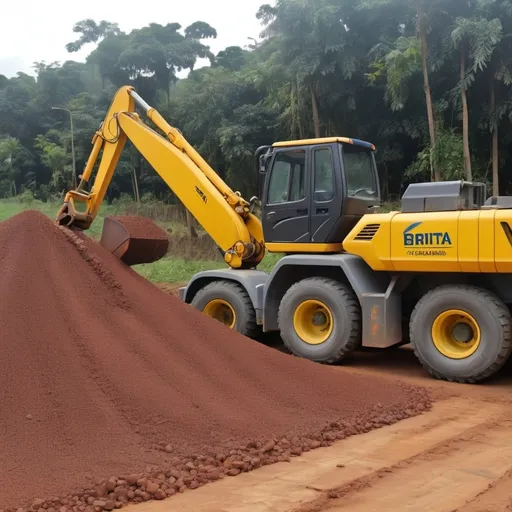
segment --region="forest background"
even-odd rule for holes
[[[200,20],[184,28],[178,22],[165,25],[155,23],[124,33],[113,20],[82,20],[75,25],[76,40],[66,45],[71,59],[65,62],[34,62],[34,74],[19,73],[10,79],[0,74],[0,198],[18,197],[46,202],[59,201],[80,173],[90,152],[92,135],[99,126],[117,88],[130,83],[148,103],[157,108],[170,123],[177,127],[227,183],[247,197],[258,193],[258,176],[253,155],[256,147],[279,140],[336,135],[365,139],[375,144],[383,197],[387,201],[396,201],[410,181],[462,179],[486,182],[490,193],[511,194],[512,106],[512,0],[278,0],[274,6],[262,5],[256,15],[261,23],[261,39],[245,47],[228,47],[214,56],[207,43],[217,36],[215,28]],[[177,199],[139,153],[130,144],[122,156],[107,195],[108,203],[124,202],[178,204]],[[73,53],[85,46],[91,50],[85,62],[72,61]],[[198,60],[207,58],[211,65],[194,70]],[[73,148],[69,121],[73,122]]]

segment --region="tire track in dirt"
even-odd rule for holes
[[[480,494],[498,482],[501,498],[505,498],[505,487],[510,478],[501,485],[500,480],[512,466],[512,411],[508,405],[485,403],[469,398],[454,397],[437,402],[430,412],[372,432],[338,442],[331,447],[306,453],[290,462],[259,469],[240,478],[225,480],[173,499],[173,510],[212,512],[238,512],[244,510],[255,512],[312,512],[346,510],[353,512],[373,510],[388,511],[476,512],[506,510],[502,507],[488,509],[481,506],[488,501],[485,496],[472,508],[463,508]],[[169,512],[164,503],[149,503],[130,509],[134,512]]]
[[[512,468],[497,481],[489,484],[488,488],[478,494],[464,505],[454,510],[453,512],[485,512],[512,511]]]
[[[469,428],[463,423],[453,436],[445,438],[430,448],[359,478],[347,482],[341,486],[327,490],[317,499],[296,509],[295,512],[342,511],[359,512],[372,510],[378,502],[380,512],[404,510],[412,511],[459,512],[475,512],[507,510],[510,500],[510,485],[512,481],[512,415],[509,410],[490,405],[493,412],[487,419],[480,417],[481,421]],[[425,442],[426,432],[410,429],[410,443],[416,443],[420,446],[429,446]],[[388,449],[395,449],[398,454],[403,448],[403,443],[397,442],[390,436]],[[456,416],[445,418],[446,424],[458,423]],[[440,423],[434,419],[430,432],[434,433]],[[468,405],[467,414],[473,414],[473,407]],[[480,403],[481,411],[487,411],[486,406]],[[379,457],[378,452],[370,455]]]

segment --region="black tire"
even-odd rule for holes
[[[475,383],[491,376],[501,369],[511,354],[512,348],[512,321],[510,311],[497,295],[479,287],[459,285],[443,285],[425,294],[418,302],[411,316],[410,325],[410,340],[416,356],[424,367],[435,377],[439,379],[464,383]],[[435,319],[448,309],[457,309],[470,314],[476,322],[480,331],[480,342],[473,353],[464,358],[458,359],[447,357],[434,344],[432,329]]]
[[[261,332],[256,322],[256,314],[251,300],[246,290],[240,284],[228,281],[219,280],[210,283],[198,291],[191,302],[192,306],[202,312],[205,312],[205,308],[213,301],[219,300],[224,301],[229,304],[235,314],[234,323],[232,329],[244,335],[252,338],[256,336]]]
[[[307,278],[293,285],[285,294],[280,304],[278,318],[280,333],[285,345],[291,353],[297,356],[318,362],[330,364],[340,361],[360,345],[361,333],[361,314],[359,302],[351,289],[347,286],[335,280],[324,278]],[[305,301],[319,301],[328,308],[332,318],[332,329],[326,340],[319,344],[309,344],[297,333],[294,322],[294,315],[297,310]]]

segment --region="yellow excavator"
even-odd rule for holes
[[[197,273],[180,292],[181,299],[211,317],[250,337],[277,330],[290,351],[297,356],[324,363],[336,363],[360,347],[387,348],[410,343],[423,366],[436,378],[472,383],[488,378],[502,367],[512,352],[512,197],[487,197],[484,184],[459,181],[411,184],[403,195],[401,211],[375,213],[381,201],[374,145],[357,139],[338,137],[279,142],[257,149],[256,160],[263,182],[261,202],[254,197],[248,202],[230,188],[184,138],[181,132],[169,124],[130,87],[119,88],[104,120],[93,139],[93,148],[77,189],[68,191],[56,221],[73,229],[88,229],[99,211],[126,140],[130,140],[219,247],[229,268]],[[168,241],[165,236],[154,236],[154,229],[133,234],[121,220],[106,218],[100,243],[128,264],[147,263],[165,256]],[[284,254],[269,274],[257,269],[266,251]],[[135,111],[137,105],[156,128],[148,126]],[[101,152],[101,158],[91,187],[92,175]],[[254,214],[260,206],[261,216]]]

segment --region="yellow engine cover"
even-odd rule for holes
[[[372,269],[381,271],[507,273],[512,272],[512,209],[484,209],[477,210],[417,213],[392,212],[387,214],[369,214],[364,216],[344,240],[343,249],[347,252],[362,257]]]

